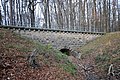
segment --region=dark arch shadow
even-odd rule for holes
[[[62,53],[67,55],[70,56],[70,54],[71,50],[66,48],[63,48],[59,50],[62,52]]]

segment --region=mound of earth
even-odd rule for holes
[[[77,69],[76,66],[69,61],[68,56],[63,54],[59,51],[55,50],[49,45],[45,46],[37,42],[30,40],[26,38],[24,38],[17,34],[5,29],[0,29],[0,80],[83,80],[81,75],[77,73]],[[35,58],[32,61],[32,63],[35,65],[30,65],[29,58],[32,53],[35,48],[36,50],[37,55],[32,56]],[[33,66],[36,65],[38,66]]]
[[[94,41],[90,42],[87,44],[79,48],[78,51],[80,51],[82,53],[80,62],[81,62],[82,65],[88,65],[88,66],[92,65],[92,67],[91,67],[92,69],[88,69],[89,72],[97,74],[97,76],[98,76],[100,80],[102,79],[103,80],[119,80],[120,78],[120,32],[114,32],[112,33],[107,33],[106,35],[102,36],[101,37],[96,39],[97,40],[92,40]]]

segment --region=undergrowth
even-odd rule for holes
[[[82,52],[81,53],[85,54],[90,53],[94,50],[95,50],[100,47],[105,45],[110,44],[108,43],[112,41],[111,40],[115,39],[119,39],[120,37],[120,33],[119,32],[117,33],[114,34],[114,33],[109,34],[108,32],[107,34],[100,37],[90,42],[84,46],[80,47],[80,49],[78,49]]]
[[[64,54],[61,52],[55,49],[54,50],[50,44],[49,44],[45,46],[44,46],[37,42],[36,45],[36,46],[38,50],[39,51],[41,51],[39,52],[45,55],[46,54],[52,56],[53,56],[55,62],[57,62],[58,66],[62,68],[67,72],[72,73],[70,74],[75,75],[76,71],[76,66],[73,64],[68,60],[68,56],[65,54]],[[47,62],[46,62],[46,63],[50,64]]]
[[[59,50],[53,49],[53,48],[50,44],[46,45],[44,45],[37,41],[33,40],[30,39],[22,36],[13,32],[12,32],[5,30],[1,30],[4,32],[0,32],[0,37],[1,41],[3,39],[4,43],[4,48],[9,50],[10,51],[12,52],[9,54],[13,55],[11,54],[15,53],[11,51],[13,50],[14,51],[14,50],[19,52],[20,54],[20,56],[27,56],[29,55],[24,55],[25,53],[30,54],[35,48],[39,54],[36,58],[41,59],[38,61],[43,61],[43,63],[48,64],[49,64],[50,67],[50,65],[55,63],[58,67],[60,67],[66,71],[72,74],[75,74],[76,70],[75,68],[76,68],[70,61],[69,63],[68,56],[64,54],[62,54]],[[3,36],[4,38],[4,34],[9,34],[11,35],[6,35],[6,37],[10,37],[8,39],[4,39]]]
[[[113,66],[114,64],[113,69],[117,71],[113,73],[115,73],[119,71],[120,67],[119,64],[120,66],[120,32],[116,32],[114,33],[107,33],[107,34],[96,39],[91,42],[90,42],[87,44],[81,47],[80,48],[79,50],[81,53],[82,54],[81,59],[82,60],[89,58],[90,60],[95,61],[92,63],[95,63],[97,70],[99,73],[99,75],[106,76],[107,76],[108,70],[110,65],[113,64]]]

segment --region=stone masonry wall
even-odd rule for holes
[[[71,49],[75,50],[74,49],[83,45],[87,43],[85,42],[87,42],[96,38],[97,37],[101,36],[99,35],[93,34],[89,34],[75,33],[71,33],[57,32],[43,31],[30,31],[26,30],[28,31],[22,31],[24,30],[18,31],[16,30],[15,32],[19,33],[18,32],[23,36],[25,36],[32,39],[37,40],[42,43],[45,44],[49,44],[53,46],[55,48],[61,50],[59,49],[66,48]]]

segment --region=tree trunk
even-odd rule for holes
[[[47,23],[48,25],[47,21],[48,19],[47,12],[47,0],[44,0],[44,13],[45,25],[46,29],[48,27]]]
[[[111,6],[110,8],[111,4],[110,6],[110,0],[109,1],[109,5],[108,3],[109,9],[109,15],[108,13],[109,17],[108,16],[109,20],[108,18],[108,24],[109,30],[108,30],[110,33],[111,23],[110,25],[111,21],[111,15],[110,17],[111,13]]]
[[[52,1],[54,1],[54,5],[55,13],[55,17],[57,25],[56,25],[57,27],[59,23],[58,22],[58,16],[56,6],[55,2],[56,4],[55,0]]]
[[[87,29],[89,32],[89,26],[90,28],[89,23],[89,17],[88,6],[88,2],[87,5]]]
[[[61,9],[61,5],[59,0],[57,2],[58,6],[57,4],[58,10],[58,22],[59,24],[58,23],[59,29],[63,29],[63,15]]]
[[[1,9],[1,5],[0,7],[0,25],[2,25],[2,18]]]
[[[118,14],[118,26],[117,24],[118,28],[117,30],[120,31],[120,9],[119,5],[118,0],[117,0],[117,4]]]
[[[12,9],[12,0],[10,0],[10,25],[13,25],[13,15],[12,12],[13,14]]]
[[[103,32],[102,21],[102,13],[101,6],[101,2],[99,2],[100,12],[100,32]]]
[[[47,0],[47,7],[48,17],[49,29],[51,28],[51,21],[50,16],[49,5],[49,0]]]
[[[112,27],[112,31],[115,31],[116,23],[116,9],[115,11],[116,7],[115,9],[116,4],[116,0],[113,0],[113,9],[112,13],[113,11],[113,16]]]

